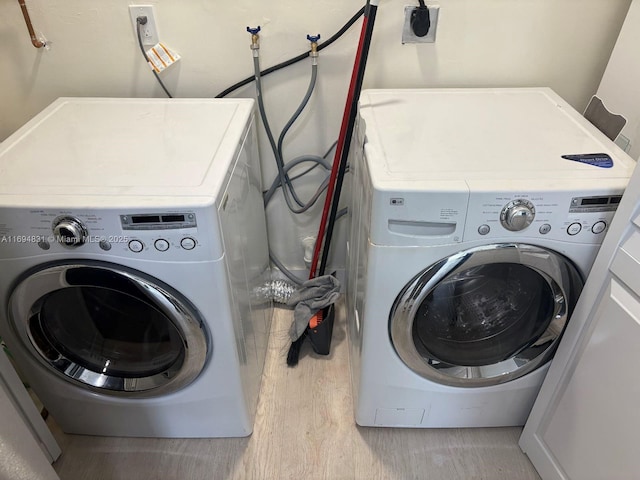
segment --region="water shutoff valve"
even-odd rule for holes
[[[318,48],[318,42],[320,38],[320,34],[313,36],[308,34],[307,37],[307,41],[308,39],[311,43],[311,49],[310,56],[312,59],[312,63],[313,65],[317,65],[317,59],[319,55]]]
[[[260,48],[259,45],[259,35],[258,35],[261,30],[261,27],[259,26],[255,28],[252,28],[248,26],[246,28],[247,32],[251,34],[251,43],[252,41],[250,48],[253,50],[257,50]]]

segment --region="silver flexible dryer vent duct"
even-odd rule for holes
[[[285,280],[277,279],[269,282],[258,288],[255,293],[262,298],[267,298],[274,301],[274,302],[286,305],[290,297],[298,288],[296,285]]]

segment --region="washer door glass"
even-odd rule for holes
[[[159,394],[178,389],[192,381],[203,368],[206,357],[206,339],[197,315],[187,302],[167,287],[133,272],[125,271],[114,266],[96,265],[58,265],[41,270],[29,276],[18,285],[10,299],[10,310],[13,323],[26,344],[45,365],[66,378],[109,393],[126,394]]]
[[[398,354],[407,365],[422,376],[445,384],[457,386],[484,386],[512,380],[537,368],[550,359],[583,286],[582,279],[571,262],[557,253],[529,245],[517,244],[501,244],[485,246],[465,251],[443,260],[421,272],[399,295],[391,312],[390,327],[392,340]]]

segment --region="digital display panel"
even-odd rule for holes
[[[127,214],[120,215],[120,219],[123,230],[159,230],[178,229],[197,228],[196,214],[192,212],[174,212],[161,213],[156,214],[151,213]]]
[[[185,216],[183,215],[164,215],[160,218],[162,218],[162,222],[184,222],[185,220]]]
[[[582,207],[583,206],[594,205],[605,205],[609,203],[609,197],[594,197],[590,198],[583,198],[581,202]]]
[[[605,196],[596,196],[574,197],[572,198],[569,211],[572,213],[587,213],[608,212],[612,212],[616,210],[621,200],[622,195],[609,195]]]
[[[132,215],[131,220],[133,224],[155,223],[160,223],[160,216],[133,216]]]

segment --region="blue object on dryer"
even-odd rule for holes
[[[602,153],[595,153],[591,154],[582,154],[566,155],[562,155],[562,158],[603,168],[609,168],[613,167],[613,162],[612,158],[608,154]]]

